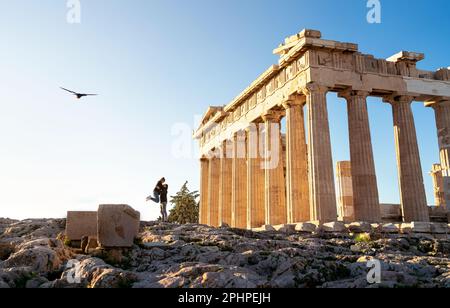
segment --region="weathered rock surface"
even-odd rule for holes
[[[385,234],[362,241],[356,240],[348,233],[321,232],[309,235],[302,230],[286,232],[273,231],[255,232],[224,227],[217,229],[195,224],[181,225],[162,223],[142,223],[138,241],[130,249],[90,250],[91,255],[84,255],[79,251],[64,246],[60,239],[65,227],[64,220],[30,220],[21,222],[0,220],[3,229],[0,238],[0,288],[121,288],[125,287],[140,288],[207,288],[308,287],[312,288],[345,287],[361,288],[372,287],[450,287],[450,242],[447,238],[438,240],[412,234]],[[380,260],[382,268],[382,284],[369,285],[366,278],[368,272],[367,262],[373,258]]]
[[[98,241],[101,246],[106,248],[121,247],[132,247],[135,237],[139,231],[140,219],[140,213],[134,210],[129,205],[100,205],[97,213],[98,225]]]

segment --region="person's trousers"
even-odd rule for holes
[[[162,220],[163,222],[167,222],[168,220],[167,210],[166,208],[167,206],[167,202],[161,202],[161,214]]]
[[[160,196],[158,192],[156,191],[154,191],[153,196],[154,197],[150,199],[156,203],[159,203],[160,201]]]

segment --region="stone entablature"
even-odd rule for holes
[[[332,91],[339,91],[350,88],[369,92],[370,96],[382,97],[395,93],[414,97],[420,101],[427,101],[439,96],[450,97],[450,70],[446,68],[439,69],[435,72],[416,69],[416,63],[424,58],[424,54],[403,51],[387,59],[378,59],[373,56],[359,53],[357,44],[347,43],[321,39],[320,31],[310,30],[304,30],[299,34],[288,39],[286,43],[273,51],[281,56],[278,65],[274,65],[269,68],[231,102],[224,107],[213,107],[202,121],[202,125],[194,135],[200,142],[203,155],[219,144],[224,136],[229,136],[243,128],[242,123],[255,121],[262,114],[303,89],[309,82],[315,82],[327,87]]]

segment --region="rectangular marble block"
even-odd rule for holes
[[[97,236],[97,212],[93,211],[70,211],[67,213],[66,230],[66,236],[69,240],[74,241],[81,241],[83,236]]]
[[[140,219],[140,213],[136,211],[127,205],[100,205],[98,212],[98,239],[99,245],[103,248],[111,248],[122,247],[124,248],[133,246],[135,237],[136,237],[139,231]]]

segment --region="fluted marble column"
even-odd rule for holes
[[[240,131],[233,136],[233,147],[232,170],[232,227],[246,229],[247,227],[247,178],[246,147],[246,142],[245,131]]]
[[[219,190],[219,223],[220,225],[224,223],[231,226],[232,220],[231,218],[232,206],[232,152],[233,154],[231,141],[227,140],[223,142],[221,152],[220,165]]]
[[[280,112],[269,111],[269,112],[262,116],[264,123],[264,150],[265,186],[265,222],[269,225],[274,225],[285,224],[287,221],[286,194],[284,172],[283,153],[281,135],[281,127],[280,122],[282,115]]]
[[[309,186],[311,213],[311,220],[323,222],[331,222],[337,220],[337,208],[331,145],[326,96],[328,89],[315,83],[310,83],[302,90],[306,96],[306,100],[308,111],[308,134],[309,132],[308,147]]]
[[[354,219],[358,221],[377,222],[381,222],[381,214],[377,182],[373,152],[370,129],[366,99],[369,93],[361,91],[347,91],[339,94],[347,100],[350,150],[354,213]]]
[[[435,204],[438,208],[442,209],[446,208],[446,197],[444,181],[441,164],[434,164],[431,171],[430,175],[432,176],[434,191]]]
[[[265,224],[265,191],[264,186],[265,174],[260,153],[260,123],[252,123],[247,130],[247,204],[247,227],[248,229],[260,227]]]
[[[209,189],[208,200],[209,209],[208,214],[208,225],[216,227],[220,226],[219,225],[219,189],[220,167],[220,159],[216,157],[211,157],[209,164],[209,173],[208,177],[209,181],[209,184],[208,191]]]
[[[425,222],[429,222],[429,217],[421,165],[417,140],[416,131],[411,105],[414,97],[404,96],[397,96],[384,99],[392,105],[394,122],[394,129],[398,169],[402,210],[405,222],[421,221]]]
[[[200,177],[200,197],[199,220],[199,224],[208,224],[208,216],[209,208],[208,210],[209,186],[209,160],[206,158],[202,158],[200,161],[200,170],[201,168]]]
[[[432,102],[426,103],[426,106],[434,108],[435,113],[436,125],[438,133],[440,156],[441,163],[442,169],[442,173],[444,177],[450,177],[450,99],[443,99]]]
[[[303,110],[306,97],[298,95],[283,103],[283,105],[286,110],[286,173],[287,207],[288,223],[305,222],[310,220],[310,213],[309,194],[307,150],[304,121],[304,112]]]

